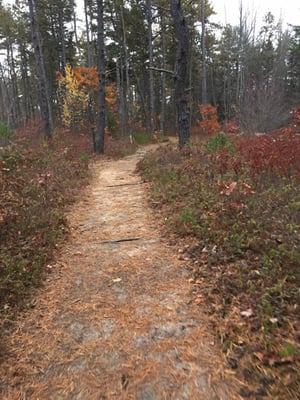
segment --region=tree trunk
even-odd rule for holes
[[[7,119],[7,123],[9,126],[9,119],[11,103],[12,99],[11,98],[11,94],[8,87],[8,83],[4,68],[0,62],[1,81],[1,85],[3,94],[4,94],[1,98],[1,102],[3,102],[3,116],[2,120]]]
[[[29,9],[30,15],[31,33],[32,37],[32,42],[34,49],[34,53],[35,57],[38,86],[39,101],[41,114],[44,123],[45,139],[47,140],[51,139],[53,127],[52,114],[51,104],[49,94],[45,71],[45,68],[42,50],[40,33],[37,21],[35,4],[33,0],[28,0]]]
[[[161,134],[164,134],[165,128],[165,116],[166,94],[166,72],[163,71],[161,74],[161,104],[160,125],[160,130]],[[165,11],[161,10],[161,36],[162,58],[162,69],[164,70],[166,67],[166,36],[165,21],[164,12]]]
[[[63,1],[60,1],[58,4],[59,16],[59,31],[61,50],[61,70],[64,76],[65,76],[66,58],[66,54],[65,35],[64,22],[63,18],[64,10],[64,6]]]
[[[188,85],[190,92],[189,98],[190,102],[191,111],[190,112],[189,125],[191,129],[192,123],[192,116],[194,112],[194,105],[192,89],[193,87],[193,74],[194,58],[193,39],[194,41],[193,35],[190,35],[190,48],[189,61],[188,66],[189,64],[188,77]],[[197,110],[198,108],[198,103],[197,105]]]
[[[152,9],[151,11],[152,1],[150,0],[146,0],[146,8],[148,27],[148,42],[149,64],[149,102],[150,122],[149,120],[150,134],[153,135],[154,133],[154,88],[153,65],[153,55],[152,32]]]
[[[82,55],[81,48],[79,44],[78,36],[77,25],[77,20],[76,9],[74,6],[73,11],[73,15],[72,13],[73,19],[74,36],[75,38],[76,50],[77,50],[79,55],[79,59],[82,60]]]
[[[201,38],[202,60],[202,104],[207,104],[207,83],[206,64],[206,45],[205,41],[206,33],[205,12],[205,0],[201,0],[201,25],[202,29]]]
[[[10,123],[9,124],[16,126],[20,120],[21,114],[19,97],[18,82],[15,65],[13,49],[13,45],[12,45],[11,41],[9,41],[7,58],[9,67],[10,67],[10,77],[12,93],[12,101],[8,118],[12,120],[8,122]]]
[[[28,121],[33,117],[32,110],[33,109],[32,102],[32,98],[31,94],[29,77],[28,66],[28,62],[25,45],[21,44],[20,47],[20,56],[21,64],[20,62],[21,76],[22,87],[23,97],[23,103],[25,118],[26,121]]]
[[[0,64],[0,110],[0,120],[3,121],[7,118],[7,114],[8,114],[6,111],[8,108],[7,102],[9,98],[8,94],[7,85],[5,79],[5,77],[3,71],[3,67],[1,63],[0,61]]]
[[[122,137],[124,137],[126,133],[126,108],[125,104],[124,87],[123,65],[122,62],[121,57],[116,59],[116,70],[117,90],[119,102],[119,111],[120,129],[120,133]]]
[[[143,91],[142,89],[140,80],[138,76],[134,67],[135,66],[131,66],[131,68],[135,78],[136,84],[137,94],[138,92],[141,104],[141,110],[142,126],[145,127],[147,126],[147,115],[145,101]]]
[[[99,101],[98,108],[98,125],[97,130],[95,136],[95,152],[99,153],[104,153],[104,144],[105,122],[105,65],[104,42],[104,29],[103,6],[103,0],[97,0],[97,6],[98,40],[97,38],[98,46],[98,70],[99,78],[98,101]]]
[[[127,115],[128,127],[128,132],[131,137],[132,132],[131,125],[132,111],[132,105],[133,101],[132,100],[131,89],[129,71],[130,62],[129,57],[127,44],[126,35],[123,7],[124,7],[123,2],[123,0],[120,9],[120,14],[122,26],[123,44],[124,57],[125,61],[126,92]]]
[[[90,32],[90,27],[88,19],[88,13],[87,4],[87,0],[84,0],[84,9],[85,17],[86,35],[86,41],[87,49],[86,47],[87,53],[87,66],[90,67],[92,66],[92,58],[91,51]]]
[[[241,102],[242,85],[241,84],[242,75],[241,66],[242,47],[244,32],[243,11],[243,4],[241,1],[239,8],[239,32],[238,47],[237,51],[236,72],[236,104],[240,106]]]
[[[182,9],[180,0],[170,0],[171,13],[174,23],[175,33],[177,40],[177,47],[174,71],[174,77],[175,89],[174,93],[176,109],[177,125],[179,140],[179,148],[182,149],[185,144],[189,142],[190,135],[189,118],[190,111],[188,105],[185,94],[185,81],[187,73],[187,67],[189,47],[189,34],[188,29]]]

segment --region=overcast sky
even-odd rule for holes
[[[277,22],[281,15],[284,24],[300,25],[300,0],[243,0],[243,7],[245,11],[248,9],[250,13],[250,18],[256,15],[258,24],[260,24],[265,14],[269,11],[274,15]],[[239,18],[239,10],[240,0],[210,0],[217,15],[212,19],[216,22],[219,22],[223,24],[228,23],[235,25],[238,24]]]

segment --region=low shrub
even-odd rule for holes
[[[264,365],[287,365],[286,372],[273,371],[279,381],[294,376],[293,363],[297,363],[298,352],[286,357],[288,344],[292,349],[297,348],[297,309],[299,302],[299,289],[300,242],[299,238],[300,216],[299,212],[300,198],[299,186],[300,168],[300,136],[289,132],[280,132],[267,137],[236,138],[232,139],[219,134],[205,143],[191,143],[188,151],[179,153],[177,149],[169,147],[149,155],[139,166],[142,176],[152,181],[152,203],[162,214],[167,230],[185,241],[185,258],[192,261],[191,267],[197,293],[203,298],[225,352],[231,359],[237,357],[234,352],[237,348],[250,355],[253,380],[259,384],[261,364],[256,368],[259,359]],[[289,398],[297,398],[293,389]],[[243,367],[250,368],[246,362]],[[281,372],[286,378],[280,377]]]
[[[0,312],[25,304],[27,294],[39,283],[44,275],[46,263],[50,260],[58,244],[68,230],[64,216],[65,206],[71,203],[79,192],[76,188],[83,187],[88,177],[88,170],[86,160],[81,157],[73,150],[68,149],[58,140],[49,146],[38,145],[28,148],[19,145],[15,145],[9,149],[3,149],[0,153],[0,244]]]
[[[0,123],[0,146],[5,146],[9,144],[13,139],[15,135],[15,133],[13,129],[12,129],[7,125],[3,123]]]

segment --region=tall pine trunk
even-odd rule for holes
[[[148,28],[148,42],[149,64],[149,105],[150,119],[149,124],[150,130],[150,134],[153,135],[154,131],[154,87],[153,64],[153,55],[152,32],[152,9],[151,11],[152,1],[150,0],[146,0],[146,8]]]
[[[65,76],[65,69],[67,61],[65,60],[67,59],[66,54],[65,35],[64,20],[63,22],[64,14],[64,5],[62,0],[58,4],[58,9],[59,25],[60,53],[61,51],[60,60],[60,64],[61,70],[64,76]]]
[[[38,90],[40,110],[43,122],[44,122],[44,129],[45,139],[47,140],[51,139],[53,127],[52,113],[51,104],[48,87],[45,70],[42,48],[41,43],[41,39],[36,13],[36,8],[34,0],[28,0],[29,9],[30,15],[30,20],[32,40],[34,51],[36,67],[38,86]]]
[[[166,32],[165,23],[164,10],[160,9],[161,15],[161,21],[160,19],[161,27],[161,31],[162,63],[162,67],[163,71],[161,73],[161,104],[160,125],[160,130],[161,134],[165,134],[165,116],[166,94],[166,72],[164,71],[166,67]]]
[[[181,5],[180,0],[170,0],[171,13],[174,23],[176,39],[177,39],[177,47],[174,71],[174,80],[175,88],[174,93],[176,109],[177,124],[179,140],[179,148],[181,149],[189,142],[190,134],[190,126],[189,119],[190,112],[185,93],[185,83],[187,72],[187,67],[189,48],[189,34],[188,29]]]
[[[98,37],[97,42],[98,46],[98,70],[99,78],[98,101],[98,125],[97,130],[95,136],[94,151],[100,154],[104,152],[104,144],[105,122],[105,64],[104,41],[104,29],[103,6],[103,0],[97,0],[97,11]]]
[[[124,137],[126,133],[126,114],[125,99],[123,83],[124,81],[122,60],[120,56],[116,61],[116,79],[117,85],[118,103],[119,107],[118,108],[119,111],[120,131],[121,136]]]
[[[16,125],[20,120],[21,114],[19,94],[17,74],[16,71],[14,52],[13,46],[11,41],[9,41],[7,50],[8,50],[7,54],[7,58],[10,71],[10,77],[12,93],[12,98],[10,110],[8,117],[12,121],[9,121],[9,124]]]
[[[88,9],[87,0],[84,0],[84,9],[85,19],[86,35],[86,39],[87,63],[87,67],[91,67],[92,65],[92,56],[91,49],[90,30],[90,26],[88,18]]]
[[[127,39],[125,23],[124,16],[124,4],[123,0],[122,0],[120,9],[120,13],[122,30],[122,36],[123,42],[122,44],[124,56],[125,69],[126,89],[126,95],[125,93],[126,99],[126,115],[128,126],[128,133],[131,138],[132,132],[132,127],[131,129],[132,119],[132,110],[133,102],[131,88],[129,69],[130,65],[129,52],[128,53]]]
[[[201,0],[201,26],[202,30],[201,35],[201,39],[202,59],[202,104],[207,104],[207,82],[206,63],[206,45],[205,40],[206,36],[206,32],[205,11],[205,0]]]

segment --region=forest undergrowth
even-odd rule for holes
[[[50,261],[54,253],[68,235],[68,227],[65,215],[68,206],[80,197],[81,190],[89,183],[90,171],[89,166],[93,159],[91,141],[87,134],[71,133],[62,129],[55,133],[51,142],[45,142],[39,134],[39,121],[32,121],[27,126],[20,129],[13,144],[0,149],[0,261],[0,312],[2,322],[9,321],[11,316],[18,310],[30,307],[33,289],[41,284],[47,275]],[[117,158],[133,152],[136,146],[117,140],[107,140],[105,157]],[[1,328],[8,328],[2,324]]]
[[[152,182],[151,205],[160,216],[169,235],[174,235],[174,243],[179,243],[178,256],[190,266],[193,301],[206,310],[220,345],[227,357],[229,371],[246,384],[241,391],[241,396],[247,398],[258,398],[272,392],[272,399],[291,399],[300,398],[299,361],[299,349],[300,333],[299,329],[300,245],[299,231],[300,217],[300,141],[298,112],[290,126],[271,135],[246,137],[219,133],[205,140],[194,140],[181,152],[171,145],[148,155],[139,164],[138,168],[144,180]]]
[[[203,140],[194,137],[189,145],[180,153],[175,145],[168,145],[146,156],[138,167],[144,179],[152,182],[151,205],[160,216],[170,237],[170,241],[178,244],[178,256],[189,265],[193,302],[205,309],[228,362],[228,371],[245,383],[240,394],[244,397],[263,397],[272,390],[273,399],[294,399],[300,397],[299,361],[299,286],[300,244],[299,233],[300,195],[299,191],[300,169],[299,111],[290,126],[271,135],[247,137],[218,133]],[[29,126],[19,132],[15,144],[0,150],[0,312],[7,322],[17,309],[31,306],[32,292],[46,277],[51,258],[69,232],[65,216],[66,208],[79,196],[82,188],[89,183],[89,166],[93,156],[89,137],[79,133],[71,134],[61,130],[50,143],[45,143],[38,134],[33,136],[34,126]],[[132,153],[136,146],[116,140],[107,140],[106,156],[116,158]],[[2,323],[0,329],[8,327]]]

